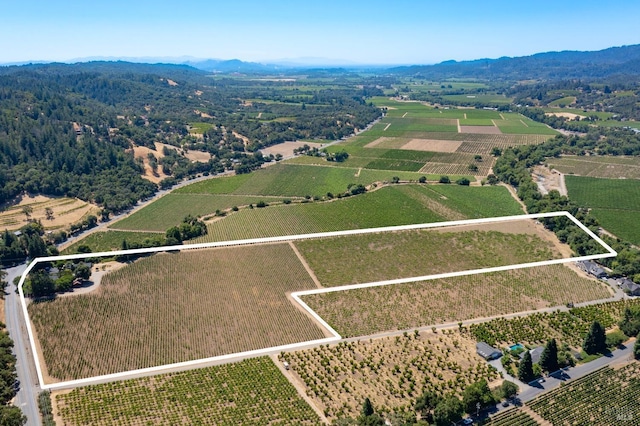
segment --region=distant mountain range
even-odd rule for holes
[[[412,75],[435,79],[444,78],[471,78],[512,80],[539,79],[601,78],[617,75],[640,75],[640,45],[629,45],[631,46],[614,47],[598,51],[574,51],[548,52],[522,57],[505,57],[497,59],[482,59],[458,62],[454,61],[447,61],[435,65],[398,67],[390,69],[391,74]]]
[[[321,58],[309,58],[287,59],[265,63],[248,62],[237,59],[226,60],[218,59],[202,59],[190,57],[149,57],[133,58],[97,57],[76,59],[64,62],[70,63],[94,61],[122,61],[136,63],[154,64],[161,63],[166,64],[187,65],[207,72],[260,74],[265,73],[288,73],[317,68],[350,70],[374,69],[379,73],[385,73],[403,76],[416,76],[429,79],[468,78],[507,80],[545,79],[549,80],[566,79],[601,78],[613,76],[640,75],[640,45],[619,46],[597,51],[569,51],[538,53],[530,56],[516,57],[504,57],[496,59],[482,59],[458,62],[453,60],[433,65],[419,65],[388,67],[361,65]],[[13,63],[4,65],[22,65],[27,63]],[[43,61],[30,61],[35,64]]]

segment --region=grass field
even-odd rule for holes
[[[249,359],[236,363],[176,373],[78,388],[70,392],[54,394],[54,403],[65,425],[93,424],[98,425],[133,424],[146,425],[210,424],[232,426],[253,424],[260,425],[290,424],[303,425],[318,425],[322,422],[310,406],[299,396],[294,388],[268,357]]]
[[[206,242],[332,231],[351,229],[359,229],[472,218],[490,217],[514,215],[523,213],[518,204],[504,187],[465,187],[457,185],[393,185],[353,197],[339,199],[329,202],[316,202],[304,204],[278,205],[262,209],[241,210],[209,225],[208,234],[194,242]]]
[[[605,285],[595,280],[582,278],[569,268],[560,265],[539,267],[502,272],[395,285],[304,296],[303,300],[343,336],[356,336],[392,330],[413,328],[428,325],[461,321],[481,317],[499,315],[565,304],[570,301],[579,302],[612,297]],[[425,262],[432,262],[430,254],[425,256]]]
[[[289,244],[278,244],[192,251],[175,254],[159,254],[144,258],[104,276],[98,289],[88,294],[58,298],[51,302],[35,303],[28,307],[40,343],[49,375],[60,380],[74,379],[118,372],[321,338],[325,335],[311,320],[287,299],[286,293],[316,287]]]
[[[547,159],[547,163],[552,167],[565,174],[573,174],[581,176],[605,178],[615,178],[640,179],[640,158],[636,157],[596,156],[565,156],[558,158],[551,158]]]
[[[453,392],[458,393],[476,380],[485,379],[491,383],[498,378],[498,373],[475,353],[475,342],[452,330],[435,333],[423,331],[417,334],[412,332],[402,336],[342,343],[335,345],[281,354],[280,359],[289,362],[295,380],[303,384],[314,402],[333,419],[347,416],[356,417],[361,409],[364,398],[369,397],[377,412],[385,414],[397,411],[404,412],[412,411],[413,400],[427,390],[441,394]]]
[[[193,122],[189,124],[189,132],[195,134],[203,134],[208,130],[214,126],[210,123],[202,122]]]
[[[78,252],[78,247],[85,245],[90,247],[92,252],[97,252],[117,250],[121,250],[123,240],[126,240],[129,244],[133,243],[142,244],[147,240],[164,239],[164,233],[138,232],[133,232],[109,230],[104,232],[95,232],[91,234],[79,241],[74,243],[62,251],[61,254],[73,254]]]
[[[565,179],[569,197],[582,206],[590,207],[594,215],[598,220],[602,227],[619,237],[636,244],[640,244],[640,180],[632,179],[604,179],[566,175]]]
[[[547,260],[561,257],[551,243],[534,234],[515,234],[490,230],[456,230],[445,228],[439,229],[431,229],[365,234],[298,241],[294,242],[323,286],[333,286],[362,283],[428,275],[448,272]]]
[[[187,215],[202,216],[214,214],[217,209],[223,210],[232,208],[234,206],[242,206],[250,204],[255,204],[261,201],[267,202],[282,201],[280,198],[260,196],[242,196],[213,194],[209,195],[201,194],[170,193],[164,196],[129,216],[110,225],[110,229],[141,231],[151,231],[164,232],[170,227],[179,225]]]

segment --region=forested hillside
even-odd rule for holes
[[[366,90],[346,81],[342,84],[313,82],[313,86],[297,86],[296,78],[281,82],[234,78],[216,79],[204,72],[187,66],[134,64],[114,62],[97,62],[81,64],[55,64],[0,68],[0,205],[23,192],[70,196],[97,203],[111,212],[118,212],[153,194],[158,185],[141,178],[144,171],[142,159],[135,159],[131,149],[135,146],[143,146],[155,150],[154,142],[210,153],[209,162],[195,162],[175,153],[162,158],[159,165],[166,176],[181,178],[199,173],[216,173],[226,170],[249,171],[265,162],[260,154],[252,154],[259,148],[288,140],[305,139],[332,139],[346,136],[379,116],[379,110],[364,101]],[[190,133],[191,123],[199,123],[205,130],[199,134]]]

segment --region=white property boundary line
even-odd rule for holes
[[[613,257],[618,253],[567,211],[546,213],[431,223],[318,233],[217,242],[92,253],[35,258],[27,267],[18,284],[19,294],[40,387],[44,390],[55,390],[129,378],[136,376],[166,372],[187,367],[197,367],[221,361],[258,356],[279,351],[291,350],[306,346],[334,342],[343,338],[299,297],[303,296],[348,290],[413,282],[533,267]],[[329,237],[454,226],[557,217],[567,217],[578,226],[605,249],[606,253],[600,254],[536,262],[448,273],[326,288],[295,292],[291,294],[297,303],[333,335],[333,337],[248,351],[177,363],[170,364],[57,383],[45,384],[36,346],[34,334],[29,316],[23,288],[26,277],[36,264],[42,262],[100,257],[107,257],[126,254],[137,254],[219,247],[225,247],[291,241]]]

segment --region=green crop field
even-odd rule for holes
[[[123,231],[109,230],[104,232],[94,232],[81,240],[72,244],[68,247],[62,250],[61,254],[73,254],[78,252],[78,247],[84,245],[89,246],[92,252],[99,252],[117,250],[121,250],[123,239],[130,243],[150,245],[144,243],[159,239],[164,240],[164,233],[138,232],[131,232]]]
[[[566,175],[565,179],[569,197],[580,205],[592,208],[594,215],[599,221],[602,227],[619,237],[640,245],[640,180],[632,179],[606,179]]]
[[[555,265],[509,271],[378,287],[304,296],[303,300],[344,337],[365,335],[387,331],[408,329],[444,323],[452,323],[480,317],[505,315],[510,313],[563,305],[570,301],[575,303],[612,297],[607,285],[592,279],[583,278],[567,267],[560,265]],[[526,332],[534,328],[538,322],[534,320],[516,330]],[[424,253],[424,262],[431,263],[435,252]],[[541,333],[540,340],[548,339],[550,334]]]
[[[402,231],[373,234],[365,234],[298,241],[294,243],[324,287],[371,282],[506,265],[555,259],[562,257],[555,249],[552,242],[544,240],[534,234],[516,234],[486,230],[497,226],[491,223],[491,227],[478,226],[478,230],[471,231],[455,230],[451,228]],[[526,228],[532,224],[526,221],[520,225]]]
[[[549,106],[565,106],[570,105],[576,102],[576,97],[574,96],[568,96],[561,98],[553,101],[549,103]]]
[[[470,118],[468,119],[463,119],[459,120],[460,125],[463,126],[494,126],[494,122],[490,119],[474,118]]]
[[[321,420],[313,410],[298,394],[295,389],[268,357],[249,359],[235,363],[181,372],[77,388],[70,392],[54,394],[54,403],[64,424],[85,424],[100,425],[133,424],[145,425],[156,424],[171,425],[188,424],[210,424],[231,426],[255,424],[260,425],[283,424],[310,425],[321,425]]]
[[[223,187],[230,190],[232,195],[298,197],[311,196],[324,196],[328,192],[336,194],[346,191],[349,184],[359,184],[368,185],[375,182],[390,181],[395,175],[404,180],[417,180],[422,174],[399,171],[361,170],[342,167],[335,167],[328,165],[324,160],[324,166],[318,166],[291,164],[279,164],[252,173],[240,184],[236,186],[236,182],[227,180],[223,182]],[[184,187],[176,192],[183,194],[206,194],[210,192],[221,194],[216,178]],[[221,178],[225,180],[234,178]]]
[[[457,185],[415,185],[393,185],[360,195],[326,202],[270,206],[263,209],[241,210],[213,223],[208,226],[208,235],[194,240],[194,242],[206,242],[343,230],[348,229],[359,229],[472,218],[504,216],[522,214],[519,204],[515,201],[504,187],[465,187]]]
[[[640,245],[640,210],[625,210],[611,209],[593,208],[591,212],[601,225],[605,229],[618,237],[630,242],[636,245]]]
[[[565,174],[573,174],[583,176],[606,178],[615,178],[640,179],[640,157],[595,156],[564,156],[559,158],[550,158],[546,161],[550,166]]]
[[[610,426],[625,424],[637,424],[640,411],[640,363],[632,362],[621,368],[613,369],[609,367],[605,367],[586,376],[568,383],[542,395],[527,403],[530,408],[544,419],[554,425],[587,425]]]
[[[189,131],[192,133],[198,134],[202,134],[214,126],[210,123],[202,122],[193,122],[189,124],[190,128]]]
[[[470,103],[479,104],[510,104],[513,98],[508,98],[503,95],[491,94],[476,94],[474,95],[444,95],[443,98],[447,100],[458,102]]]
[[[124,219],[109,225],[110,229],[142,231],[165,231],[170,227],[179,225],[184,218],[189,215],[196,216],[202,216],[214,214],[218,209],[223,210],[238,206],[242,206],[263,201],[268,203],[282,200],[278,198],[261,196],[249,196],[193,194],[171,193],[164,196]]]

